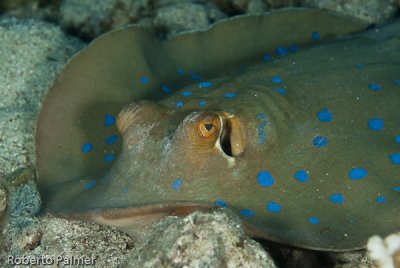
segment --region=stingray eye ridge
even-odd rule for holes
[[[207,116],[198,121],[197,127],[200,137],[208,139],[212,139],[216,137],[219,133],[220,127],[220,121],[218,116],[216,115],[212,115],[214,116]]]

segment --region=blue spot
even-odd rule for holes
[[[399,143],[400,145],[400,135],[396,135],[395,138],[396,143]]]
[[[392,163],[392,164],[396,165],[400,165],[400,153],[393,153],[389,155],[390,160]]]
[[[397,79],[393,80],[394,84],[398,86],[400,86],[400,79]]]
[[[329,109],[325,108],[321,110],[317,113],[317,115],[319,120],[324,123],[328,123],[332,121],[333,120],[333,116],[331,111]]]
[[[278,56],[284,56],[288,54],[288,49],[284,47],[277,47],[275,51]]]
[[[374,118],[368,121],[368,126],[371,130],[376,131],[378,131],[382,129],[384,125],[383,121],[379,118]]]
[[[232,92],[228,92],[230,93],[226,93],[223,95],[227,98],[233,98],[237,96],[237,94]]]
[[[82,145],[81,150],[82,152],[86,154],[87,153],[91,151],[93,147],[94,146],[90,143],[86,143]]]
[[[143,86],[144,85],[148,84],[149,80],[148,77],[147,77],[143,75],[143,76],[140,77],[140,82]]]
[[[337,194],[332,194],[329,198],[330,201],[335,204],[340,204],[344,203],[344,198],[342,194],[341,194],[335,193]]]
[[[198,85],[199,88],[208,88],[212,86],[212,83],[207,81],[203,81],[205,82],[200,82]]]
[[[96,184],[96,180],[93,180],[89,182],[84,185],[83,188],[85,190],[87,190],[94,186]]]
[[[181,68],[177,68],[176,71],[179,75],[182,75],[186,72]]]
[[[275,90],[273,91],[282,95],[286,94],[286,89],[279,87],[280,88],[276,88],[272,89]]]
[[[368,86],[370,90],[374,91],[378,91],[381,90],[381,85],[376,83],[370,83]]]
[[[279,84],[283,82],[283,81],[280,76],[276,75],[277,76],[273,76],[271,80],[272,83],[278,83]]]
[[[274,180],[273,176],[267,171],[263,170],[259,172],[257,176],[257,182],[258,182],[260,186],[265,187],[272,187],[273,183],[274,185]]]
[[[175,104],[175,106],[179,108],[184,106],[184,102],[182,101],[176,101]]]
[[[355,180],[359,180],[365,178],[368,174],[367,170],[363,168],[357,167],[359,168],[352,168],[349,172],[348,170],[348,175],[350,179]]]
[[[266,138],[266,133],[264,127],[265,129],[265,126],[269,123],[265,120],[264,120],[257,126],[258,138],[258,144],[265,144]]]
[[[308,221],[310,224],[314,224],[315,225],[320,223],[319,219],[315,217],[310,217],[308,220]]]
[[[318,135],[318,136],[315,137],[312,142],[313,142],[313,145],[317,148],[321,148],[327,145],[328,143],[328,139],[327,137]]]
[[[267,116],[263,113],[258,113],[257,116],[258,119],[265,119],[266,117]]]
[[[128,188],[126,187],[122,189],[121,192],[124,193],[128,193]]]
[[[218,199],[216,200],[215,200],[214,204],[221,207],[226,207],[227,206],[225,201],[221,200],[222,199]]]
[[[400,192],[400,187],[395,187],[391,189],[395,190],[394,191]]]
[[[270,201],[266,204],[266,208],[268,212],[273,213],[279,213],[281,210],[281,205],[274,201]]]
[[[106,114],[104,118],[104,125],[108,127],[114,125],[116,121],[115,117],[113,115],[107,114]]]
[[[166,85],[162,85],[161,88],[164,93],[169,94],[172,92],[170,88]]]
[[[181,95],[185,97],[187,97],[192,96],[192,92],[190,91],[185,91],[181,92]]]
[[[379,196],[375,199],[376,203],[377,203],[381,204],[386,202],[386,198],[383,196]]]
[[[203,107],[206,105],[206,100],[201,100],[198,102],[198,106]]]
[[[317,41],[320,40],[320,36],[319,32],[316,31],[312,32],[311,37],[311,38],[313,41]]]
[[[271,57],[269,54],[264,54],[263,57],[263,61],[265,61],[269,62],[273,61],[272,55]]]
[[[175,180],[171,183],[171,188],[176,191],[178,191],[182,184],[182,179],[179,178]]]
[[[189,75],[190,75],[192,80],[195,81],[201,80],[201,77],[192,71],[189,71]]]
[[[244,209],[239,212],[241,216],[242,215],[244,217],[249,218],[253,217],[255,214],[255,212],[249,209]]]
[[[304,183],[308,181],[308,177],[309,177],[307,172],[304,170],[299,170],[294,174],[294,178],[300,182]]]
[[[365,64],[361,63],[357,63],[356,66],[357,68],[361,69],[365,67]]]
[[[106,154],[104,157],[104,161],[107,162],[112,162],[115,158],[115,154]]]
[[[289,48],[289,51],[293,53],[296,53],[298,50],[298,46],[296,44],[292,44]]]
[[[105,143],[109,145],[113,144],[117,141],[118,137],[118,135],[114,134],[109,136],[108,136],[105,141]]]

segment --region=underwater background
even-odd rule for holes
[[[398,17],[399,1],[390,0],[378,1],[329,1],[295,0],[291,1],[253,0],[176,1],[172,0],[123,0],[81,1],[77,0],[51,1],[40,0],[36,1],[0,1],[0,89],[1,93],[0,106],[0,215],[3,219],[0,241],[0,262],[7,266],[6,260],[7,256],[96,256],[96,267],[110,266],[155,267],[161,266],[188,267],[240,267],[244,265],[255,267],[358,267],[372,267],[372,263],[364,251],[337,254],[296,249],[265,242],[258,243],[245,235],[237,226],[239,222],[235,215],[218,212],[211,214],[196,213],[183,219],[168,219],[158,224],[141,237],[133,237],[115,229],[93,224],[56,218],[48,214],[42,214],[42,201],[36,186],[34,136],[36,120],[44,95],[53,83],[54,79],[71,57],[99,35],[128,24],[139,24],[153,32],[160,39],[164,40],[186,31],[206,29],[216,22],[239,15],[265,12],[287,7],[310,7],[337,12],[358,19],[371,25],[382,25]]]

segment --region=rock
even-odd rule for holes
[[[349,252],[331,253],[328,253],[329,256],[331,260],[334,264],[333,268],[354,268],[358,267],[365,268],[371,268],[373,267],[371,259],[368,257],[365,250],[361,250],[357,251]]]
[[[180,32],[191,30],[195,30],[204,29],[209,26],[209,21],[208,21],[206,8],[202,5],[195,4],[191,3],[182,3],[184,4],[173,5],[161,8],[157,10],[154,20],[154,24],[156,28],[161,29],[165,29],[170,35],[174,35]]]
[[[384,239],[378,236],[374,236],[369,239],[367,246],[368,253],[370,257],[373,261],[376,267],[381,268],[400,268],[400,233],[396,233],[388,236]]]
[[[4,187],[0,184],[0,221],[1,221],[5,213],[7,206],[7,192],[6,192]]]
[[[10,174],[18,169],[34,165],[34,153],[33,136],[36,117],[42,97],[52,83],[56,75],[61,69],[66,61],[84,45],[73,38],[67,38],[58,28],[51,24],[30,20],[4,19],[0,21],[0,67],[0,123],[0,174]]]
[[[60,24],[64,29],[71,30],[76,33],[81,37],[87,39],[92,39],[103,33],[127,24],[136,22],[142,15],[149,11],[149,0],[105,0],[99,1],[94,4],[92,0],[64,0],[60,9]]]
[[[184,218],[179,218],[169,217],[151,226],[143,236],[139,238],[132,253],[129,263],[130,267],[276,267],[272,259],[262,248],[259,244],[244,234],[239,218],[228,211],[224,210],[220,210],[210,213],[195,212]]]
[[[253,0],[249,2],[246,8],[246,13],[250,13],[248,14],[255,13],[259,13],[263,12],[267,10],[267,6],[264,2],[263,0]]]
[[[307,6],[323,9],[331,10],[339,13],[357,18],[365,21],[371,23],[377,23],[389,18],[393,16],[397,9],[394,0],[344,0],[340,1],[332,0],[305,0],[304,3]]]

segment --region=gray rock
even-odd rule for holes
[[[0,223],[5,213],[7,206],[7,192],[6,192],[4,187],[0,184]]]
[[[156,15],[154,19],[154,23],[155,27],[160,28],[165,28],[170,35],[173,35],[183,31],[203,29],[209,27],[209,21],[208,21],[206,8],[202,5],[195,4],[191,3],[181,3],[183,4],[173,5],[161,8],[156,11]]]
[[[244,234],[239,218],[228,211],[224,210],[209,213],[195,212],[184,218],[168,217],[148,228],[146,233],[141,237],[138,240],[129,262],[130,267],[276,267],[272,259],[262,248],[259,244]]]
[[[33,137],[36,115],[39,109],[40,100],[52,83],[55,77],[69,58],[84,46],[75,39],[66,37],[59,28],[50,24],[31,20],[21,21],[14,19],[2,19],[0,23],[0,68],[0,120],[0,173],[9,174],[18,169],[33,165],[34,161],[34,154]]]
[[[100,34],[127,24],[136,22],[142,15],[148,13],[149,4],[149,0],[104,0],[98,1],[94,5],[92,0],[64,0],[60,9],[60,24],[63,28],[72,30],[78,33],[80,36],[91,39],[96,37]]]
[[[332,10],[333,11],[360,19],[370,23],[375,23],[380,22],[393,16],[397,9],[396,5],[394,0],[344,0],[340,1],[334,0],[305,0],[305,5],[322,9]]]

